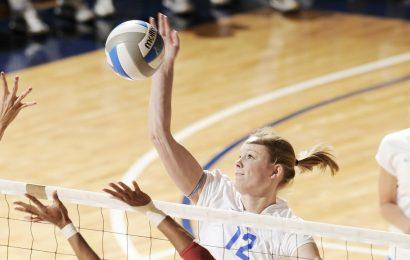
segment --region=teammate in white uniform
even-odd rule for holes
[[[151,138],[160,158],[171,177],[178,187],[192,202],[202,206],[278,216],[291,218],[295,217],[283,200],[277,198],[277,192],[294,178],[296,166],[302,171],[311,170],[315,165],[324,168],[329,167],[334,174],[338,167],[331,154],[325,150],[316,148],[297,159],[290,143],[272,133],[270,129],[261,129],[256,132],[242,145],[239,159],[236,162],[234,182],[217,172],[212,173],[204,172],[200,165],[190,152],[174,139],[170,130],[171,116],[171,98],[173,78],[173,65],[179,49],[179,41],[178,34],[175,30],[171,30],[166,16],[159,14],[158,19],[158,29],[164,40],[165,50],[164,62],[159,69],[153,76],[149,112],[149,125]],[[301,259],[320,259],[317,247],[310,236],[299,236],[281,231],[259,230],[226,225],[218,226],[212,223],[203,223],[199,236],[200,245],[207,247],[216,259],[278,259],[278,255],[297,257]],[[155,20],[150,17],[150,23],[156,27]]]
[[[390,229],[393,231],[410,234],[410,127],[403,130],[386,135],[382,141],[376,156],[377,161],[380,166],[379,187],[381,213],[386,220],[393,225]],[[389,253],[391,259],[404,260],[410,259],[410,250],[398,248],[390,248]]]

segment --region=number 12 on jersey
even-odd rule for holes
[[[249,260],[249,253],[248,251],[255,245],[256,237],[256,236],[250,233],[246,233],[242,235],[242,240],[249,242],[246,245],[239,247],[236,253],[236,256],[243,260]],[[236,242],[237,242],[241,235],[241,231],[240,227],[238,227],[236,232],[232,237],[225,247],[226,249],[230,250]]]

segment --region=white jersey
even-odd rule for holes
[[[379,147],[376,157],[378,164],[389,173],[397,179],[397,204],[406,216],[410,218],[410,128],[392,133],[384,137]],[[401,260],[406,259],[410,259],[410,250],[400,249],[390,249],[390,256],[394,259]],[[392,226],[390,230],[397,232],[402,232]]]
[[[283,259],[279,256],[290,256],[297,253],[297,248],[305,244],[315,242],[311,236],[300,235],[292,233],[287,233],[280,230],[274,230],[250,228],[210,222],[201,222],[199,228],[198,242],[203,246],[207,248],[216,259]],[[217,170],[211,172],[205,171],[207,177],[198,201],[196,205],[206,207],[238,211],[244,211],[240,193],[235,190],[234,185],[228,177]],[[297,218],[292,212],[285,201],[278,198],[277,203],[268,207],[261,212],[261,214],[287,218]]]

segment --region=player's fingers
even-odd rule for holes
[[[29,194],[25,194],[26,197],[31,201],[40,209],[44,209],[45,207],[37,198]]]
[[[121,200],[124,200],[124,196],[121,194],[117,192],[113,191],[109,189],[103,189],[103,191],[110,194],[114,197]]]
[[[132,183],[134,187],[135,191],[140,192],[141,192],[141,190],[136,181],[133,181]]]
[[[156,23],[155,18],[151,17],[149,17],[149,21],[150,25],[154,27],[154,28],[158,28],[157,27]]]
[[[36,222],[43,220],[39,217],[34,215],[33,215],[29,216],[26,216],[23,218],[29,221]]]
[[[109,186],[118,192],[123,192],[123,191],[117,184],[113,183],[109,183]]]
[[[34,214],[25,208],[23,207],[15,207],[14,209],[18,211],[25,212],[25,213],[29,213]]]
[[[163,15],[163,22],[165,33],[168,35],[170,35],[170,26],[168,17],[165,15]]]
[[[172,39],[173,45],[174,47],[178,47],[179,49],[180,42],[179,38],[179,34],[178,31],[174,30],[172,32]]]
[[[132,191],[127,185],[122,182],[118,182],[119,185],[128,193],[132,193]]]
[[[28,107],[33,106],[37,104],[37,102],[33,101],[34,102],[25,103],[21,103],[21,105],[20,109],[22,109]]]
[[[16,75],[14,82],[14,86],[12,91],[12,95],[13,101],[14,99],[16,96],[16,95],[18,88],[19,77],[17,76]]]
[[[15,207],[14,209],[22,212],[32,214],[37,214],[28,209],[23,207]]]
[[[120,187],[117,184],[113,183],[109,183],[109,186],[113,189],[123,197],[125,197],[123,198],[127,197],[127,195],[125,191]]]
[[[15,207],[16,210],[32,214],[38,215],[38,213],[34,206],[27,204],[23,202],[15,202],[14,204],[19,206],[20,207]]]
[[[34,206],[23,202],[21,201],[16,201],[12,203],[15,205],[19,205],[19,206],[24,208],[27,209],[31,210],[31,212],[34,208]]]
[[[30,88],[29,88],[18,97],[15,103],[17,104],[23,100],[32,90],[31,86]]]
[[[1,72],[1,76],[3,83],[3,87],[4,95],[7,95],[9,93],[7,81],[6,76],[4,72]]]
[[[158,27],[161,36],[165,37],[167,36],[166,33],[164,25],[164,19],[163,14],[159,13],[158,16],[158,25],[159,29]]]
[[[63,207],[64,207],[64,205],[61,201],[58,196],[57,191],[54,191],[52,195],[54,201],[58,206]]]

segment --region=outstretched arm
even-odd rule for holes
[[[410,220],[403,212],[397,204],[397,178],[391,174],[381,167],[380,166],[379,183],[379,200],[380,210],[383,217],[389,222],[401,230],[405,233],[410,234]]]
[[[31,205],[20,201],[13,203],[19,206],[14,209],[31,214],[30,216],[26,217],[29,220],[35,222],[45,221],[53,224],[60,228],[67,237],[69,242],[79,260],[95,260],[99,259],[98,255],[92,249],[85,240],[80,233],[76,232],[76,231],[68,215],[68,211],[61,201],[60,201],[56,192],[53,192],[53,204],[49,206],[43,205],[38,199],[26,193],[26,197],[35,205]]]
[[[149,196],[140,189],[137,183],[133,180],[133,189],[121,182],[117,184],[111,182],[109,185],[111,189],[104,189],[102,190],[112,195],[117,199],[122,201],[133,207],[138,211],[146,216],[157,225],[158,229],[164,234],[173,245],[180,255],[185,259],[207,260],[214,259],[210,253],[204,248],[198,245],[193,242],[194,238],[180,225],[175,221],[164,213],[156,208]]]
[[[1,72],[1,77],[3,88],[3,95],[1,99],[0,116],[0,141],[9,124],[11,123],[22,109],[36,104],[35,102],[23,103],[23,99],[31,92],[32,88],[30,88],[25,91],[19,96],[17,95],[18,87],[19,77],[15,77],[13,89],[10,92],[5,74],[4,72]]]
[[[171,101],[173,82],[174,64],[179,48],[179,39],[177,31],[170,29],[168,18],[162,14],[158,14],[158,30],[164,40],[165,48],[164,62],[153,77],[149,108],[149,120],[150,136],[162,162],[168,173],[181,191],[187,196],[191,193],[199,181],[203,173],[201,166],[188,150],[176,141],[172,135],[170,130],[171,118]],[[198,193],[193,196],[190,199],[196,202],[198,198]],[[150,24],[156,27],[155,19],[151,17]]]

